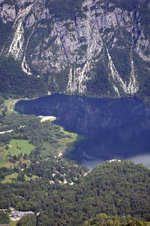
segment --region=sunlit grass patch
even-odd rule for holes
[[[3,184],[8,183],[12,183],[16,178],[17,180],[18,173],[14,173],[11,175],[6,176],[4,180],[2,182]]]
[[[25,178],[26,181],[34,180],[40,178],[36,175],[32,175],[32,177],[28,177],[25,173],[24,179]]]
[[[15,155],[17,156],[22,153],[22,154],[26,154],[29,155],[34,148],[34,146],[27,140],[12,139],[7,147],[9,147],[5,150],[5,154],[8,155],[14,156]]]
[[[0,148],[0,167],[5,167],[10,168],[16,166],[21,163],[26,163],[26,165],[29,165],[29,160],[26,158],[24,158],[24,155],[29,156],[33,149],[35,148],[34,145],[30,144],[28,140],[26,140],[12,139],[9,144]]]

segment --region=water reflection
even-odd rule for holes
[[[145,161],[146,157],[142,158],[142,156],[150,156],[150,107],[144,104],[137,99],[133,98],[111,99],[106,98],[100,99],[75,96],[70,96],[55,94],[56,95],[46,96],[35,100],[27,101],[21,101],[17,103],[15,109],[21,113],[40,115],[52,115],[57,117],[56,123],[64,127],[67,131],[72,131],[85,136],[85,140],[78,144],[72,152],[66,154],[68,158],[74,159],[81,163],[88,164],[88,165],[97,164],[101,161],[112,159],[130,159],[136,161],[138,157],[146,166],[150,164],[149,160]]]

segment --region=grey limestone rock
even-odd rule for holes
[[[12,55],[15,59],[20,61],[24,72],[45,78],[46,77],[48,82],[50,91],[54,91],[70,93],[93,94],[95,84],[100,87],[99,95],[112,95],[116,96],[129,95],[133,95],[138,92],[140,86],[138,77],[140,76],[135,61],[135,53],[143,62],[143,66],[146,62],[150,62],[150,40],[148,35],[145,35],[145,28],[142,24],[142,15],[140,7],[134,7],[129,10],[112,2],[84,0],[80,6],[80,15],[79,10],[73,14],[67,14],[68,12],[64,5],[60,6],[60,1],[54,3],[47,0],[17,0],[15,5],[2,3],[0,10],[0,16],[3,23],[13,22],[13,35],[9,46],[5,47],[8,55]],[[105,79],[105,85],[102,84]],[[73,5],[69,5],[70,9]],[[105,90],[102,89],[106,86]]]

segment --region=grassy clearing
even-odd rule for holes
[[[0,161],[0,168],[4,167],[9,168],[17,167],[19,164],[23,164],[24,162],[28,167],[30,165],[30,161],[29,160],[25,160],[22,158],[18,161],[14,163],[9,162],[9,160],[6,156],[1,163]]]
[[[32,177],[28,177],[25,173],[25,179],[26,181],[30,181],[31,179],[34,180],[40,178],[36,175],[32,175]]]
[[[10,98],[6,100],[5,99],[4,105],[7,109],[7,115],[9,115],[14,111],[14,107],[16,103],[19,99],[14,99]]]
[[[16,178],[17,180],[18,173],[14,173],[11,175],[6,176],[4,180],[2,182],[3,184],[8,183],[12,183]]]
[[[28,140],[22,140],[12,139],[9,144],[8,147],[8,148],[9,149],[5,150],[5,154],[8,155],[14,156],[15,155],[17,156],[22,153],[22,154],[26,154],[29,155],[34,148],[35,147],[31,144],[30,144]]]
[[[26,163],[28,165],[30,164],[29,160],[22,159],[24,154],[30,155],[30,154],[35,147],[33,146],[35,145],[30,144],[28,140],[26,140],[12,139],[9,144],[4,147],[1,147],[0,150],[0,167],[5,167],[10,168],[16,166],[21,163]],[[18,160],[20,161],[13,162],[15,163],[9,161],[13,156],[17,156],[16,157],[21,154],[22,152],[22,157]]]

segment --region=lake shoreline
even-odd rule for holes
[[[29,101],[20,101],[15,105],[15,109],[20,113],[27,114],[34,114],[38,116],[44,115],[45,119],[52,119],[51,116],[57,117],[53,123],[62,126],[67,131],[79,134],[86,138],[82,142],[76,143],[75,148],[71,149],[71,151],[64,153],[65,157],[76,161],[81,164],[90,160],[85,156],[91,156],[91,161],[95,159],[100,159],[100,162],[113,159],[130,159],[138,155],[145,154],[149,154],[150,146],[149,136],[150,130],[150,107],[136,97],[114,98],[92,98],[74,95],[70,96],[59,94],[54,94]]]

